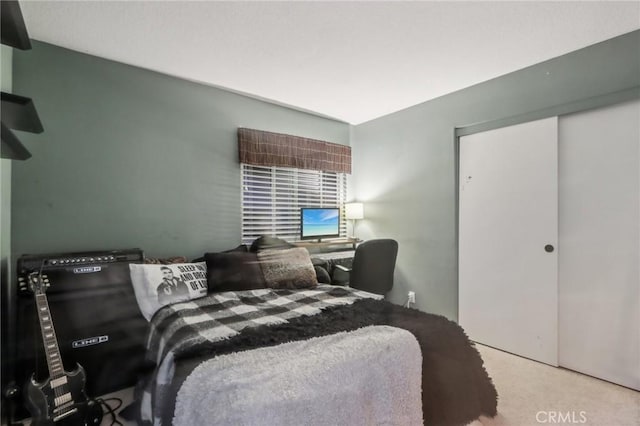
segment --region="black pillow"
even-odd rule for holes
[[[245,253],[249,251],[248,245],[242,244],[234,248],[220,252],[222,253],[239,252],[243,252]],[[203,256],[196,259],[192,260],[193,263],[202,262],[206,261],[204,256]]]
[[[207,279],[209,292],[238,291],[257,289],[266,287],[265,279],[259,264],[257,254],[239,251],[232,251],[224,253],[206,253],[204,257],[207,265]]]
[[[282,239],[275,237],[263,235],[254,241],[249,249],[250,252],[256,253],[263,250],[272,249],[285,249],[292,248],[296,247],[296,246]]]
[[[318,283],[331,284],[332,281],[330,275],[327,270],[323,267],[322,266],[314,265],[314,267],[316,274],[316,278],[318,282]]]
[[[223,251],[222,253],[238,252],[242,252],[247,253],[249,250],[248,246],[246,244],[242,244],[235,247],[235,248]]]
[[[327,270],[329,269],[329,263],[327,260],[319,258],[313,257],[311,257],[312,264],[315,266],[319,266]]]

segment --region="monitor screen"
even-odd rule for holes
[[[340,208],[301,208],[301,239],[319,239],[325,237],[340,237]]]

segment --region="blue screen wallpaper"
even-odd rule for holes
[[[310,236],[335,235],[339,233],[339,211],[336,209],[309,209],[303,211],[303,218],[304,236]]]

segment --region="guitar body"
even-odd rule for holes
[[[102,419],[102,407],[93,401],[89,401],[85,392],[86,375],[84,369],[78,363],[72,372],[65,371],[63,364],[45,291],[50,282],[38,272],[31,272],[29,276],[29,285],[34,294],[37,312],[41,330],[45,355],[49,372],[49,378],[43,382],[37,382],[33,375],[25,386],[25,404],[32,415],[32,425],[41,426],[95,426],[99,425]]]
[[[32,416],[32,425],[86,425],[87,396],[84,389],[86,378],[84,369],[78,363],[72,372],[65,371],[63,376],[54,383],[67,382],[54,387],[50,378],[42,382],[36,382],[33,376],[26,386],[26,404]]]

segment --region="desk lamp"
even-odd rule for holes
[[[354,235],[350,238],[357,239],[355,232],[356,220],[364,218],[363,209],[363,203],[355,202],[345,204],[345,216],[347,220],[352,220],[352,234]]]

